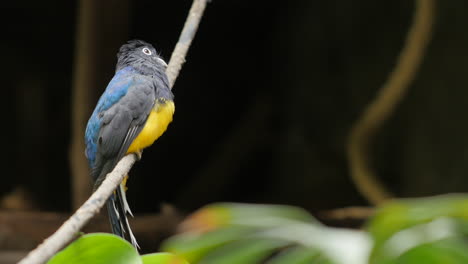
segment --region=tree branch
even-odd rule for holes
[[[116,188],[119,186],[125,175],[127,175],[136,160],[136,155],[130,154],[122,158],[111,173],[108,174],[103,182],[100,186],[82,206],[53,234],[35,249],[19,262],[19,264],[29,264],[44,263],[78,235],[78,233],[89,220],[96,215]],[[198,28],[199,23],[206,6],[207,0],[194,0],[178,42],[173,52],[166,72],[169,78],[171,89],[175,81],[185,60],[185,56]]]
[[[375,98],[370,104],[359,119],[352,128],[349,139],[347,152],[351,176],[360,193],[373,204],[379,204],[386,200],[392,196],[378,180],[375,176],[374,172],[369,165],[368,154],[368,149],[373,136],[381,125],[387,119],[404,96],[422,61],[424,53],[430,38],[433,21],[434,0],[415,0],[415,13],[413,19],[413,23],[408,32],[406,41],[398,59],[397,65]]]
[[[116,188],[120,183],[128,172],[136,160],[135,154],[125,156],[122,160],[121,160],[110,174],[109,173],[101,185],[81,207],[52,235],[48,238],[34,250],[32,251],[22,260],[18,263],[24,264],[29,263],[43,263],[45,262],[68,243],[77,236],[80,230],[92,217],[96,215]]]
[[[206,6],[208,0],[194,0],[190,9],[189,13],[178,41],[172,54],[167,68],[166,73],[168,77],[171,89],[173,86],[182,66],[185,62],[185,57],[193,39]]]

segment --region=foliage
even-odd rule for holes
[[[290,206],[272,205],[255,205],[223,203],[208,206],[195,213],[181,226],[186,232],[171,238],[164,243],[163,247],[165,251],[172,252],[185,258],[191,263],[217,263],[221,264],[248,263],[261,263],[265,262],[277,264],[284,263],[325,263],[330,264],[337,263],[358,264],[363,263],[370,247],[370,238],[363,232],[352,230],[330,228],[322,225],[304,210]],[[332,254],[338,252],[341,254]]]
[[[90,234],[81,237],[51,259],[48,264],[100,263],[151,264],[238,264],[260,263],[277,264],[412,264],[457,264],[468,263],[468,195],[446,195],[426,198],[394,200],[379,208],[362,230],[356,230],[328,227],[315,220],[310,214],[300,208],[278,205],[261,205],[226,203],[220,203],[207,206],[194,213],[181,226],[181,233],[166,240],[161,248],[168,253],[158,253],[140,256],[136,250],[125,240],[110,234]]]
[[[438,263],[449,264],[468,263],[468,195],[445,195],[426,198],[397,200],[389,202],[379,209],[365,226],[365,230],[353,230],[327,227],[321,224],[305,211],[295,207],[274,205],[258,205],[223,203],[206,206],[187,219],[182,226],[183,232],[167,240],[163,246],[163,250],[182,256],[191,263],[210,264],[208,263],[225,264],[249,263],[290,264],[314,263],[341,264],[434,264]]]
[[[374,239],[374,245],[370,257],[371,263],[442,263],[446,264],[455,263],[468,263],[468,241],[465,241],[468,234],[468,196],[457,194],[415,199],[403,199],[392,202],[381,208],[370,222],[367,229]]]
[[[121,264],[188,264],[185,260],[173,254],[167,253],[157,253],[140,256],[135,248],[125,240],[115,235],[103,233],[95,233],[82,236],[54,256],[47,264],[100,264],[104,263]]]

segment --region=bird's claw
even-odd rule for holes
[[[140,161],[142,157],[142,154],[143,150],[139,150],[141,151],[138,151],[134,153],[138,161]]]

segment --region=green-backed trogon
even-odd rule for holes
[[[91,175],[94,182],[94,190],[100,185],[110,171],[111,172],[121,158],[130,152],[140,155],[142,150],[150,145],[161,136],[172,119],[175,108],[173,101],[173,97],[165,71],[167,65],[156,52],[152,45],[140,40],[132,40],[122,46],[117,55],[118,60],[115,74],[100,98],[88,122],[85,134],[86,154],[91,170]],[[112,232],[130,241],[134,246],[138,247],[136,240],[130,228],[127,218],[127,213],[132,215],[125,196],[125,179],[116,190],[107,202],[107,209],[110,221]]]

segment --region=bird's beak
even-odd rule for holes
[[[163,66],[167,68],[168,65],[167,64],[164,60],[158,57],[155,58],[158,60],[162,65],[163,63]]]

